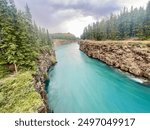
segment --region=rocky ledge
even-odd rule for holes
[[[128,72],[138,77],[143,78],[147,80],[145,83],[150,83],[150,42],[138,42],[131,41],[133,42],[125,41],[119,41],[115,42],[111,41],[103,41],[99,42],[95,41],[91,41],[85,40],[86,41],[81,40],[83,41],[79,41],[80,46],[80,50],[82,51],[89,56],[93,58],[99,59],[107,64],[117,68],[126,72]]]
[[[41,95],[42,101],[43,99],[44,105],[39,107],[41,108],[38,109],[39,114],[40,113],[45,113],[53,111],[49,109],[48,105],[48,101],[47,94],[45,90],[45,80],[48,78],[47,73],[50,67],[54,65],[56,62],[55,55],[54,51],[50,51],[49,49],[42,49],[39,56],[37,60],[38,67],[36,72],[33,76],[34,82],[34,84],[36,91]]]

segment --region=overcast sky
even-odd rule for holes
[[[79,37],[82,33],[85,26],[100,19],[105,16],[107,16],[113,12],[117,12],[123,8],[124,6],[130,8],[131,6],[138,7],[142,6],[145,7],[149,0],[15,0],[16,5],[18,9],[24,10],[25,4],[28,3],[28,5],[32,14],[33,18],[34,21],[39,25],[48,29],[49,29],[50,33],[61,32],[69,32],[74,34]]]

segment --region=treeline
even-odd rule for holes
[[[72,40],[76,40],[78,38],[74,37],[76,36],[70,33],[53,33],[55,34],[51,34],[52,39],[59,39]]]
[[[147,5],[147,8],[145,9],[141,7],[139,8],[133,8],[132,6],[129,12],[127,8],[125,8],[122,10],[119,15],[111,14],[111,16],[102,20],[99,22],[94,23],[91,25],[86,26],[83,33],[81,36],[82,39],[102,40],[110,39],[113,40],[121,40],[131,38],[135,38],[144,40],[145,39],[150,39],[150,0]]]
[[[35,64],[36,58],[38,54],[39,48],[40,48],[47,45],[52,48],[52,41],[49,34],[48,30],[46,30],[37,26],[36,24],[32,22],[32,16],[29,8],[27,4],[25,8],[25,13],[19,10],[18,11],[15,5],[14,0],[0,0],[0,68],[3,67],[14,67],[16,72],[17,72],[18,69],[34,69],[36,65]]]

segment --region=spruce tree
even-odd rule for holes
[[[45,29],[39,30],[36,24],[32,25],[32,16],[29,8],[27,4],[26,7],[26,12],[18,11],[15,6],[14,0],[0,0],[0,53],[1,51],[0,58],[0,65],[3,66],[13,66],[13,67],[15,71],[16,72],[21,69],[33,69],[36,67],[35,62],[39,51],[38,51],[41,46],[49,45],[50,48],[51,46],[51,39],[49,33],[45,31]]]
[[[105,18],[100,21],[87,26],[84,30],[82,36],[81,34],[81,38],[85,39],[89,39],[94,40],[92,39],[101,40],[105,40],[109,39],[114,40],[122,40],[130,38],[146,39],[150,39],[150,0],[147,5],[147,8],[145,9],[141,7],[139,8],[135,8],[131,7],[130,11],[126,8],[125,8],[121,11],[119,15],[111,14],[112,15],[108,18]]]
[[[150,0],[147,5],[146,11],[145,24],[145,32],[144,32],[147,39],[149,39],[150,37]]]
[[[7,1],[3,0],[2,2],[3,5],[1,9],[2,13],[1,11],[2,16],[1,23],[1,28],[2,26],[1,32],[2,40],[1,45],[0,49],[1,48],[3,63],[6,63],[11,65],[12,64],[13,64],[16,72],[17,72],[17,60],[16,53],[17,49],[16,40],[15,30],[16,20],[16,10],[14,6],[12,9],[12,5],[13,4],[9,3],[10,5],[9,7]]]

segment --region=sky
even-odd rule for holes
[[[112,13],[114,13],[118,12],[123,9],[123,7],[131,8],[131,6],[136,7],[141,7],[139,6],[145,7],[149,0],[14,0],[18,9],[20,9],[24,11],[24,8],[26,4],[27,3],[31,11],[33,20],[40,26],[48,29],[50,33],[54,33],[61,32],[65,33],[69,32],[77,36],[78,38],[82,34],[84,27],[103,18],[108,16]]]

